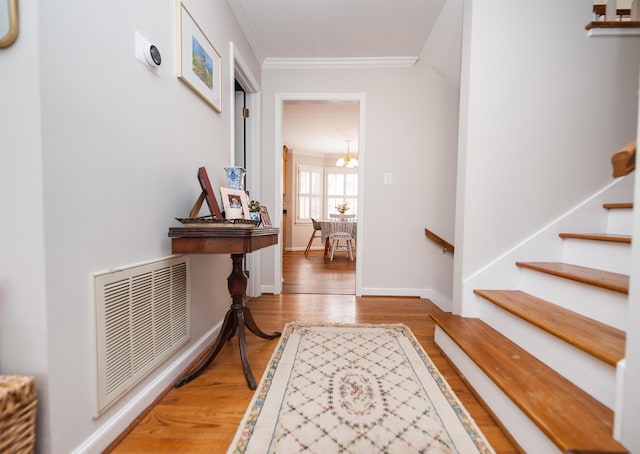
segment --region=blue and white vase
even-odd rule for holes
[[[233,189],[244,190],[244,178],[247,170],[242,167],[235,167],[223,167],[226,173],[227,179],[227,187]]]

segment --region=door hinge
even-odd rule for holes
[[[250,113],[248,108],[244,107],[243,106],[242,113],[243,118],[249,118],[249,113]]]

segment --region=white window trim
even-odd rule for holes
[[[324,190],[323,203],[324,207],[323,212],[323,217],[328,218],[331,212],[333,207],[330,207],[328,203],[328,198],[331,197],[328,193],[328,182],[329,174],[355,174],[359,176],[358,168],[354,168],[340,167],[332,166],[334,167],[325,167],[324,178]],[[359,200],[359,192],[354,196],[347,197]],[[358,182],[357,190],[359,191],[359,184]],[[346,178],[345,183],[346,185]]]
[[[320,180],[322,183],[320,186],[320,192],[317,196],[312,194],[307,195],[310,197],[317,197],[320,201],[320,216],[321,218],[324,211],[325,199],[325,168],[321,166],[306,164],[296,164],[295,196],[296,212],[295,224],[311,224],[312,222],[310,218],[300,218],[300,203],[299,180],[300,171],[305,172],[318,173],[320,176]]]

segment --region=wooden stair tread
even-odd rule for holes
[[[640,21],[595,21],[589,23],[585,25],[585,29],[589,30],[597,28],[640,28]]]
[[[593,240],[600,241],[613,242],[618,243],[631,244],[631,235],[612,234],[592,233],[559,233],[560,238],[575,239]]]
[[[622,274],[571,264],[560,262],[516,262],[517,266],[530,269],[564,278],[587,284],[621,293],[628,294],[629,284],[629,276]]]
[[[564,452],[571,450],[601,450],[613,453],[628,451],[612,438],[613,428],[613,412],[608,408],[502,335],[478,319],[464,318],[447,313],[431,314],[432,319],[507,396]]]
[[[507,311],[546,331],[555,336],[614,367],[618,361],[624,358],[626,334],[621,330],[604,324],[519,290],[482,290],[476,289],[474,292]]]
[[[603,208],[608,209],[632,209],[633,207],[633,203],[631,202],[623,202],[621,203],[607,203],[603,204]]]

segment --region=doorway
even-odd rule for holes
[[[358,181],[358,199],[356,211],[357,219],[357,239],[358,251],[355,262],[350,262],[355,268],[350,291],[345,291],[344,284],[337,284],[335,292],[341,294],[348,293],[360,296],[362,292],[361,266],[364,246],[362,235],[364,192],[363,170],[365,162],[365,149],[364,145],[365,129],[365,95],[360,93],[353,94],[337,93],[310,93],[306,94],[276,94],[275,107],[275,137],[276,149],[283,150],[285,146],[290,146],[285,142],[284,131],[284,112],[286,103],[350,103],[356,106],[357,114],[357,137],[352,140],[358,144],[357,153],[360,163],[357,169]],[[286,181],[285,169],[282,163],[284,157],[277,153],[275,166],[276,172],[274,190],[275,209],[282,213],[286,209],[288,219],[283,218],[282,230],[287,230],[287,237],[292,236],[291,228],[286,228],[294,225],[295,214],[285,202],[286,195],[285,191],[290,190],[291,181]],[[274,266],[274,293],[282,293],[284,288],[289,292],[293,291],[283,283],[285,259],[289,259],[288,252],[296,253],[304,257],[303,252],[311,230],[308,230],[303,236],[304,247],[298,245],[290,249],[300,248],[300,251],[286,251],[286,245],[281,242],[279,252],[275,252],[273,260]],[[346,141],[350,137],[340,137],[340,146],[333,148],[334,152],[339,151],[346,151]],[[308,280],[314,278],[305,274],[307,270],[302,270],[298,275]],[[324,265],[323,251],[318,251],[320,265]],[[327,213],[326,206],[323,210],[323,218]],[[340,282],[335,279],[331,279],[325,285],[330,285],[332,280]],[[308,268],[314,263],[306,262]],[[288,238],[286,244],[291,244]],[[292,148],[294,155],[296,150]],[[288,184],[285,190],[285,182]]]

